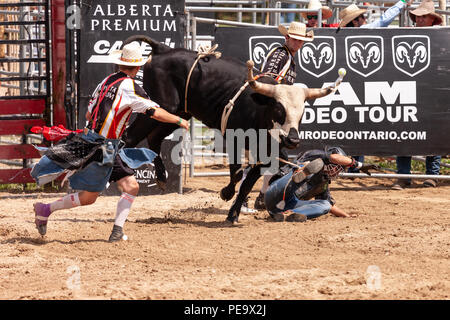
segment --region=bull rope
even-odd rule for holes
[[[233,109],[235,101],[246,88],[249,84],[249,80],[246,80],[244,84],[235,95],[232,99],[230,99],[228,103],[225,107],[222,114],[221,121],[221,132],[224,136],[227,125],[227,122],[230,114]],[[252,81],[255,81],[260,78],[264,76],[270,76],[277,75],[269,72],[261,74],[260,74],[254,77],[253,77]]]
[[[194,63],[191,68],[189,73],[188,76],[185,89],[185,112],[188,113],[187,108],[187,100],[188,88],[190,81],[191,76],[193,71],[199,60],[208,56],[214,55],[217,60],[221,57],[221,53],[220,52],[216,52],[215,50],[218,46],[218,44],[216,44],[212,47],[206,46],[199,46],[197,55],[198,55]]]
[[[248,79],[235,95],[232,99],[230,99],[228,103],[225,107],[222,114],[221,121],[221,132],[224,136],[227,125],[227,122],[230,114],[233,109],[235,101],[246,88],[249,84],[249,83]]]

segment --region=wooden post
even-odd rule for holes
[[[66,113],[64,104],[66,85],[66,61],[65,16],[65,0],[51,0],[52,13],[51,14],[51,28],[52,32],[51,37],[52,43],[51,47],[52,55],[52,76],[53,94],[52,92],[53,100],[53,125],[57,125],[61,124],[66,126]]]
[[[439,0],[439,6],[440,10],[446,10],[446,0]],[[443,15],[442,14],[443,18],[442,26],[446,26],[447,24],[447,15]]]

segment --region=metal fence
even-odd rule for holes
[[[30,134],[29,129],[33,126],[41,126],[45,124],[48,102],[51,98],[50,92],[51,88],[50,79],[50,0],[34,1],[1,1],[0,2],[0,160],[3,165],[0,171],[0,184],[33,182],[29,172],[30,159],[41,157],[30,143],[41,143],[42,139],[35,135]]]
[[[37,2],[29,2],[19,1],[15,3],[7,2],[0,2],[0,47],[0,69],[1,99],[32,98],[44,98],[48,97],[49,91],[49,81],[50,77],[49,68],[49,49],[49,44],[48,40],[49,34],[48,1]]]
[[[192,50],[196,50],[200,44],[210,44],[215,40],[213,35],[197,35],[197,23],[204,23],[218,25],[252,27],[276,28],[281,21],[281,15],[289,12],[299,13],[300,18],[302,12],[312,12],[306,8],[310,0],[295,0],[279,1],[267,0],[263,1],[251,0],[238,0],[234,1],[224,0],[198,1],[192,0],[186,0],[186,9],[187,21],[185,43],[185,47]],[[208,158],[219,159],[219,163],[227,163],[227,153],[213,153],[214,136],[207,134],[206,126],[192,117],[191,122],[189,152],[189,171],[190,177],[209,176],[229,176],[229,171],[219,172],[196,172],[196,159],[200,158],[202,161]],[[380,17],[381,12],[390,8],[384,4],[392,4],[393,0],[376,0],[377,5],[364,5],[362,1],[349,2],[329,0],[331,1],[322,1],[322,5],[328,5],[333,11],[333,15],[327,22],[332,23],[337,23],[340,10],[355,2],[359,7],[368,9],[368,23]],[[449,180],[450,176],[446,175],[390,174],[373,174],[371,178],[426,179],[436,179]],[[408,14],[409,10],[413,10],[421,1],[413,2],[413,6],[406,8],[396,19],[396,27],[411,26],[411,21]],[[236,13],[236,21],[211,18],[205,18],[196,16],[206,12],[221,13]],[[367,174],[349,173],[341,173],[340,176],[352,178],[356,177],[367,178]],[[435,10],[445,17],[445,23],[450,15],[450,10]],[[297,8],[283,8],[281,3],[289,3],[296,4]],[[251,14],[251,22],[244,22],[243,14]],[[318,26],[322,21],[322,13],[318,9]],[[417,157],[412,159],[425,162],[425,158]],[[441,162],[442,167],[450,166]],[[234,5],[221,7],[215,5]],[[217,160],[212,162],[217,164]]]

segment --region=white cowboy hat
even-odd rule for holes
[[[312,30],[308,32],[306,32],[306,24],[294,21],[290,23],[289,29],[288,29],[282,25],[279,25],[278,28],[279,32],[283,35],[299,40],[307,41],[308,42],[313,41],[314,37],[314,34]]]
[[[409,12],[409,16],[414,23],[416,20],[416,16],[432,15],[435,18],[433,22],[433,25],[440,25],[442,22],[442,16],[436,13],[435,12],[434,2],[431,0],[425,0],[420,3],[420,4],[416,9]]]
[[[322,9],[322,19],[325,20],[331,17],[332,15],[332,11],[329,7],[325,6],[322,6],[319,0],[310,0],[308,4],[308,5],[307,9],[312,10],[314,10]],[[309,13],[311,12],[303,12],[300,14],[304,17],[303,18],[307,19],[307,15],[311,14]],[[318,13],[315,11],[314,11],[314,13]]]
[[[339,25],[339,27],[344,27],[353,20],[359,16],[367,11],[367,9],[359,9],[355,4],[351,4],[339,13],[339,18],[341,21]]]
[[[143,58],[140,44],[136,40],[124,46],[122,50],[116,50],[110,53],[109,58],[110,62],[120,65],[129,66],[141,66],[151,59],[151,55],[148,60]]]

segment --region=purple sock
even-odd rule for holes
[[[47,217],[49,217],[51,213],[50,206],[50,204],[39,203],[35,203],[34,205],[34,209],[36,214],[36,216]]]

